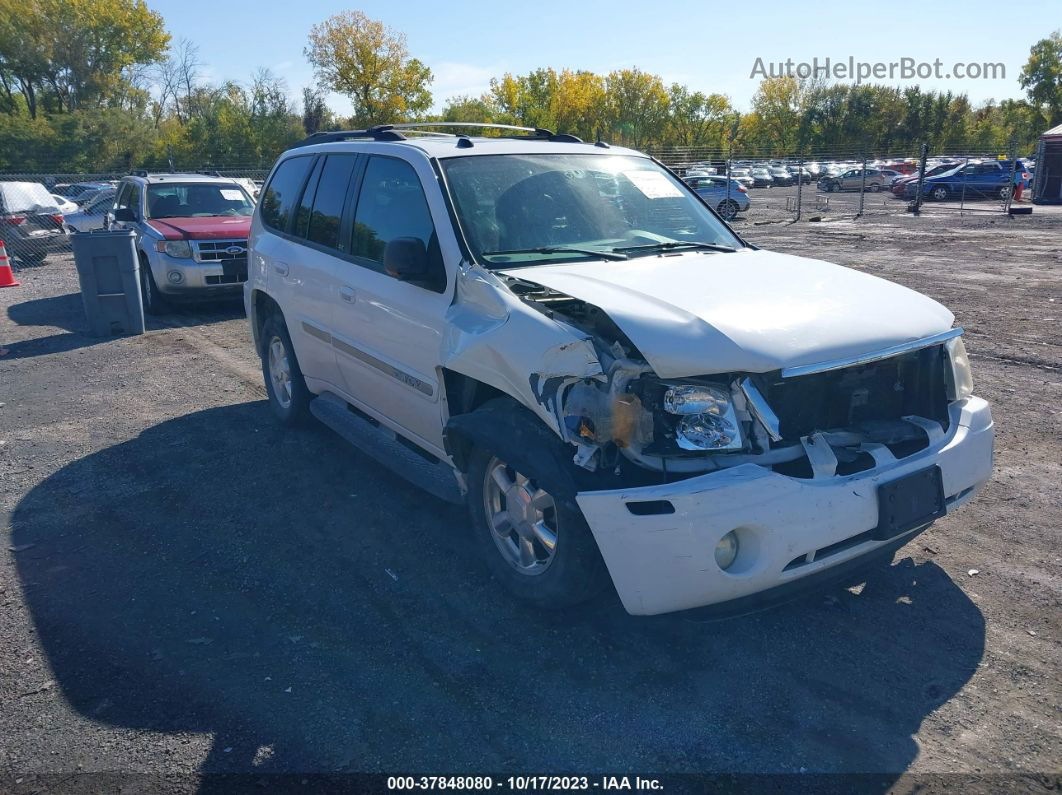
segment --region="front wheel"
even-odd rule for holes
[[[281,423],[291,426],[298,425],[306,419],[311,395],[306,385],[292,345],[289,333],[283,320],[274,314],[264,322],[261,339],[262,347],[261,353],[264,379],[271,410]]]
[[[155,316],[165,313],[169,307],[168,303],[163,296],[159,293],[157,285],[153,277],[150,265],[146,259],[141,255],[139,267],[139,280],[143,307],[146,314]]]
[[[515,433],[500,435],[488,442],[480,442],[469,457],[468,502],[477,544],[491,572],[511,594],[521,600],[543,609],[561,609],[594,597],[607,582],[607,572],[592,534],[571,495],[565,496],[557,476],[560,463],[544,444],[535,441],[537,434],[530,424],[539,421],[516,404],[509,406],[491,406],[489,410],[507,412]]]
[[[737,214],[739,210],[739,205],[732,199],[728,199],[719,203],[717,209],[721,217],[727,220],[733,219]]]

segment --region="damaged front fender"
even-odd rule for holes
[[[536,414],[561,438],[565,436],[557,398],[564,386],[580,380],[604,376],[602,367],[592,342],[579,331],[528,307],[515,296],[489,271],[470,265],[458,271],[455,300],[447,314],[447,333],[443,341],[442,364],[446,368],[489,385],[514,398]]]

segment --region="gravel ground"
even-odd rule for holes
[[[470,553],[464,512],[426,496],[349,448],[321,426],[286,432],[271,421],[241,309],[231,306],[186,308],[156,323],[141,337],[102,340],[86,337],[73,264],[65,259],[19,273],[24,284],[0,295],[0,564],[0,790],[40,790],[48,774],[106,771],[166,773],[175,792],[197,786],[180,775],[204,772],[762,772],[968,773],[1059,772],[1062,768],[1060,720],[1062,613],[1062,462],[1062,224],[1050,219],[958,218],[931,214],[796,225],[737,223],[742,233],[765,247],[829,259],[902,282],[946,303],[966,328],[979,392],[992,402],[998,430],[995,478],[975,503],[941,521],[853,589],[837,588],[752,617],[706,624],[683,615],[631,618],[612,594],[564,614],[537,614],[509,601]]]

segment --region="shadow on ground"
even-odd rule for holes
[[[27,301],[11,305],[7,310],[8,318],[17,325],[26,326],[59,327],[65,331],[41,337],[5,343],[7,359],[18,359],[68,351],[110,342],[121,337],[90,337],[80,292],[61,295]],[[176,305],[163,316],[146,318],[146,327],[148,331],[179,325],[202,325],[230,320],[243,316],[243,306],[238,300],[198,304]]]
[[[613,593],[584,608],[549,615],[517,607],[489,580],[481,563],[470,555],[464,511],[433,500],[361,457],[320,427],[283,432],[260,402],[201,411],[151,427],[137,438],[72,463],[45,480],[19,503],[13,517],[13,544],[22,586],[59,687],[74,709],[92,720],[148,732],[211,732],[214,748],[202,765],[204,772],[357,771],[503,772],[584,771],[902,771],[915,759],[920,722],[967,683],[982,656],[985,630],[981,613],[936,565],[904,561],[877,569],[858,595],[844,588],[745,619],[703,625],[679,617],[633,618],[623,611]]]

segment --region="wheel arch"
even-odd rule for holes
[[[255,350],[261,351],[263,327],[266,321],[270,316],[278,313],[283,320],[283,312],[279,304],[273,297],[263,290],[257,288],[252,292],[249,304],[250,318],[250,323]]]

